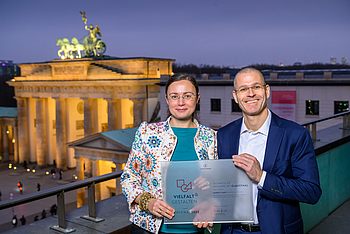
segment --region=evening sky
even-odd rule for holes
[[[88,20],[88,24],[99,25],[102,35],[102,39],[107,45],[106,55],[118,57],[148,57],[171,58],[182,64],[202,64],[236,66],[237,67],[260,63],[277,64],[292,64],[296,62],[306,63],[317,62],[326,63],[330,61],[330,57],[335,57],[339,63],[342,57],[350,58],[350,0],[206,0],[58,0],[0,0],[0,60],[12,60],[17,63],[40,62],[57,59],[56,39],[66,37],[70,39],[75,36],[81,41],[87,34],[79,12],[84,9]]]

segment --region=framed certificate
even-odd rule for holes
[[[186,224],[196,222],[204,222],[206,221],[216,223],[239,222],[253,222],[252,183],[244,171],[236,167],[233,163],[231,159],[226,159],[222,160],[207,160],[185,161],[167,161],[161,162],[162,182],[162,187],[165,201],[175,209],[175,215],[172,220],[164,218],[164,224]]]

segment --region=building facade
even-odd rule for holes
[[[34,162],[41,166],[53,164],[62,169],[78,167],[85,167],[89,174],[94,175],[91,171],[91,162],[80,162],[89,160],[89,158],[75,160],[73,149],[67,148],[67,143],[98,132],[109,130],[127,128],[138,125],[142,120],[149,121],[158,102],[159,87],[155,84],[159,82],[161,76],[169,76],[172,72],[172,59],[141,58],[78,59],[72,60],[60,60],[40,63],[20,64],[21,74],[7,83],[15,89],[15,97],[17,101],[18,119],[18,162]]]
[[[350,93],[350,69],[343,69],[301,70],[264,70],[263,73],[267,83],[271,88],[271,95],[268,101],[270,109],[282,117],[301,123],[309,122],[328,117],[341,112],[349,111]],[[240,108],[234,101],[232,96],[234,75],[230,74],[214,75],[201,74],[197,79],[200,90],[200,103],[196,110],[201,123],[216,129],[242,116]],[[161,119],[167,118],[167,106],[165,100],[164,85],[166,81],[164,79],[161,83],[160,97],[161,109]],[[326,122],[318,128],[328,127],[328,124],[332,125],[336,122]]]
[[[7,162],[14,161],[18,160],[18,142],[16,142],[17,136],[17,108],[15,107],[0,107],[0,161],[3,162]]]

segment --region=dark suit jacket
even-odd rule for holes
[[[303,233],[303,225],[299,202],[314,204],[320,199],[321,192],[318,169],[312,141],[308,132],[305,128],[291,121],[283,119],[272,113],[263,166],[262,167],[267,174],[264,183],[263,188],[258,190],[257,214],[262,234]],[[223,127],[218,130],[218,153],[219,159],[227,159],[234,155],[238,154],[240,131],[242,122],[242,118]],[[230,225],[222,224],[222,230],[225,230]]]

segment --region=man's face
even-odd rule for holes
[[[267,100],[270,95],[270,90],[269,86],[264,83],[263,77],[261,77],[259,73],[252,71],[248,71],[250,72],[245,72],[238,75],[235,80],[235,86],[233,92],[233,96],[235,100],[238,104],[242,110],[243,114],[247,116],[258,116],[265,110],[267,110]]]

